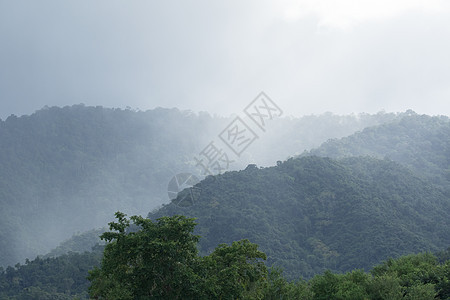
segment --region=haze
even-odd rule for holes
[[[220,3],[208,1],[0,1],[0,117],[4,119],[11,114],[28,114],[47,105],[65,106],[80,103],[110,107],[130,107],[145,110],[160,106],[209,112],[224,115],[237,113],[262,90],[270,96],[289,114],[298,116],[329,111],[340,114],[366,112],[414,110],[419,113],[450,115],[450,73],[450,5],[444,1],[271,1],[224,1]]]

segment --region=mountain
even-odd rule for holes
[[[207,115],[195,115],[174,109],[160,109],[144,112],[78,106],[43,109],[30,116],[11,117],[0,123],[0,265],[13,264],[26,258],[45,253],[74,233],[104,226],[112,217],[115,211],[121,210],[134,214],[142,214],[167,201],[167,183],[177,170],[190,169],[186,163],[197,150],[204,134],[208,135],[212,118]],[[199,133],[193,135],[191,130]]]
[[[90,252],[65,254],[54,258],[42,258],[38,257],[33,260],[26,260],[25,264],[16,264],[14,268],[10,266],[3,270],[0,266],[0,299],[56,299],[60,300],[89,299],[88,294],[88,288],[90,284],[87,278],[88,272],[95,266],[99,266],[103,255],[103,248],[99,247]]]
[[[192,191],[184,190],[173,202],[148,215],[152,219],[167,215],[179,214],[198,218],[197,233],[201,236],[200,245],[202,253],[207,254],[219,244],[241,239],[247,239],[258,244],[268,257],[268,263],[282,267],[290,278],[301,276],[308,278],[326,269],[343,272],[358,268],[368,269],[387,258],[423,251],[433,251],[445,248],[450,244],[450,201],[441,190],[400,164],[387,159],[382,160],[368,157],[356,157],[337,160],[312,156],[308,156],[280,162],[275,167],[261,168],[250,164],[245,170],[229,172],[222,175],[209,176],[194,187]],[[185,197],[194,197],[189,201],[179,201]]]
[[[73,252],[74,253],[80,253],[89,252],[93,249],[103,246],[106,243],[100,239],[100,235],[106,231],[106,228],[99,229],[94,229],[81,233],[75,234],[70,238],[60,243],[56,248],[51,250],[50,252],[43,256],[39,256],[42,258],[53,258],[65,255],[65,254]]]
[[[430,180],[435,184],[443,188],[450,195],[450,119],[445,116],[432,117],[410,113],[410,115],[384,124],[368,127],[361,131],[344,138],[329,140],[319,147],[304,154],[338,158],[367,155],[380,158],[387,158],[405,165],[419,176]]]
[[[202,178],[193,157],[213,140],[219,143],[218,135],[233,119],[200,113],[160,108],[147,111],[137,111],[75,105],[64,107],[47,107],[31,115],[19,117],[12,115],[0,123],[0,266],[13,265],[18,262],[47,252],[75,233],[102,227],[110,221],[115,211],[119,210],[131,214],[143,214],[168,201],[167,184],[176,173],[191,172]],[[392,114],[381,113],[374,115],[363,114],[348,116],[339,116],[328,114],[298,118],[280,118],[273,121],[265,133],[258,131],[258,140],[240,157],[231,157],[234,161],[229,170],[236,170],[250,163],[270,165],[281,159],[319,145],[325,140],[348,135],[367,126],[399,119],[405,114]],[[226,145],[220,144],[224,150]]]

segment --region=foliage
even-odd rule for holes
[[[102,229],[93,229],[82,233],[74,234],[71,238],[64,241],[58,246],[47,254],[43,256],[44,258],[51,257],[58,257],[70,252],[83,253],[92,250],[92,248],[97,247],[100,245],[105,245],[101,241],[99,237],[102,233],[106,231],[106,227]]]
[[[110,223],[111,232],[103,233],[102,238],[108,241],[101,266],[90,272],[91,287],[90,294],[94,299],[304,299],[309,300],[386,299],[448,299],[448,284],[450,260],[440,264],[436,256],[429,253],[404,256],[397,259],[389,259],[372,269],[371,273],[355,270],[343,274],[333,273],[328,270],[322,274],[316,275],[308,282],[301,280],[296,282],[286,280],[280,269],[272,268],[269,272],[263,262],[266,258],[265,254],[258,250],[258,246],[246,240],[234,242],[230,245],[220,244],[209,256],[198,256],[195,246],[200,238],[193,234],[195,224],[194,220],[182,216],[162,217],[155,222],[136,216],[127,219],[123,213],[117,212],[118,223]]]
[[[90,272],[89,280],[91,280],[90,295],[96,299],[230,299],[246,298],[251,299],[260,292],[256,289],[259,282],[264,281],[267,271],[265,265],[258,259],[266,259],[265,255],[257,250],[257,246],[245,240],[238,242],[234,242],[231,246],[221,245],[210,255],[205,257],[199,257],[196,246],[199,237],[192,234],[195,225],[194,220],[182,216],[162,217],[155,222],[135,215],[128,220],[123,213],[117,212],[116,216],[118,221],[110,223],[111,232],[105,232],[101,237],[109,243],[105,246],[104,256],[100,268],[96,268]]]
[[[408,167],[418,175],[432,182],[443,189],[450,194],[450,166],[449,162],[450,152],[450,120],[447,116],[432,117],[424,115],[417,115],[412,113],[410,116],[395,120],[392,122],[366,128],[362,131],[340,139],[333,139],[326,142],[316,149],[304,154],[338,158],[369,155],[374,157],[385,158],[398,162]]]
[[[206,299],[258,299],[262,297],[262,291],[259,290],[260,285],[266,281],[267,273],[267,269],[261,260],[267,260],[266,255],[258,250],[258,245],[250,243],[248,240],[242,240],[237,242],[233,242],[230,246],[223,244],[219,245],[210,255],[202,258],[203,275],[205,281],[204,286],[207,288]]]
[[[392,161],[365,157],[339,160],[309,156],[290,160],[270,168],[250,168],[237,172],[230,172],[214,177],[208,177],[195,187],[200,193],[195,199],[193,206],[181,207],[174,204],[164,206],[159,211],[149,214],[150,219],[168,215],[182,214],[198,218],[197,234],[201,235],[200,250],[202,254],[210,254],[219,243],[230,243],[235,240],[248,239],[258,244],[268,257],[268,263],[283,268],[287,277],[291,279],[302,277],[309,278],[327,269],[342,272],[358,269],[368,270],[388,257],[397,257],[405,254],[423,251],[436,251],[450,245],[450,204],[442,191],[418,177],[406,168]],[[178,197],[185,197],[184,192]]]
[[[267,269],[263,261],[267,258],[264,253],[258,250],[258,246],[246,240],[234,242],[230,245],[221,244],[208,256],[199,256],[196,247],[199,237],[193,234],[195,224],[193,219],[182,216],[164,217],[155,221],[138,217],[127,218],[123,213],[117,213],[117,222],[110,222],[111,232],[105,232],[102,237],[108,241],[106,249],[98,248],[92,253],[73,253],[56,258],[36,259],[6,270],[0,269],[0,299],[12,300],[27,299],[83,299],[88,297],[86,274],[93,265],[99,266],[88,272],[91,283],[89,293],[93,299],[264,299],[270,300],[281,299],[301,299],[308,300],[331,299],[371,299],[375,300],[388,299],[450,299],[450,260],[443,261],[436,256],[429,253],[403,256],[396,259],[391,258],[376,266],[368,274],[359,269],[344,273],[334,273],[328,270],[321,274],[317,274],[309,281],[302,280],[292,281],[286,279],[281,269],[275,268]],[[101,264],[99,259],[102,251],[104,255]]]
[[[87,279],[87,272],[95,266],[100,264],[103,248],[97,248],[95,251],[82,253],[70,253],[54,258],[42,258],[38,257],[31,261],[27,260],[24,265],[17,264],[15,267],[9,267],[4,270],[0,269],[0,299],[61,299],[88,298],[87,289],[90,283]]]

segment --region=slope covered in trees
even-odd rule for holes
[[[31,261],[27,260],[24,265],[18,264],[14,267],[0,268],[0,299],[22,300],[37,299],[53,299],[64,300],[81,299],[88,299],[88,292],[89,282],[87,278],[89,270],[99,265],[102,257],[103,248],[98,248],[94,251],[81,253],[70,253],[54,258],[37,258]]]
[[[339,139],[330,140],[315,149],[312,150],[307,154],[337,158],[366,155],[382,158],[386,157],[407,166],[418,175],[430,180],[450,193],[450,119],[444,116],[438,117],[432,117],[424,115],[418,115],[411,113],[411,115],[391,122],[367,128],[350,136]]]
[[[235,241],[231,245],[221,244],[207,256],[199,257],[196,245],[200,237],[193,234],[195,225],[194,220],[179,215],[152,220],[134,216],[129,219],[119,211],[116,215],[118,221],[109,224],[112,231],[103,234],[102,238],[108,241],[100,267],[90,271],[90,296],[96,299],[258,299],[434,299],[445,299],[450,296],[450,261],[440,263],[436,257],[428,253],[406,256],[396,260],[390,259],[372,269],[371,275],[358,270],[345,274],[337,274],[327,271],[322,275],[316,275],[309,283],[302,281],[288,283],[277,269],[269,271],[264,262],[266,255],[258,249],[258,245],[252,243],[247,240]]]
[[[103,233],[102,238],[108,241],[100,261],[101,247],[90,253],[65,255],[61,257],[43,260],[39,258],[0,272],[0,298],[5,300],[36,299],[84,299],[88,297],[87,288],[92,299],[261,299],[301,299],[306,300],[343,299],[418,299],[423,300],[446,299],[450,298],[450,248],[435,255],[428,253],[404,256],[397,259],[389,259],[376,266],[368,273],[356,269],[343,275],[328,271],[316,275],[310,280],[288,281],[283,275],[282,270],[270,268],[264,263],[266,255],[258,250],[258,246],[246,240],[236,241],[229,245],[221,244],[208,256],[199,256],[196,246],[199,236],[193,235],[195,220],[182,216],[164,217],[154,221],[133,215],[129,220],[123,213],[117,212],[117,222],[110,223],[111,231]],[[85,277],[89,269],[90,286]]]
[[[108,222],[115,211],[119,210],[132,214],[145,214],[160,204],[168,202],[167,183],[178,172],[197,172],[193,158],[228,125],[232,118],[213,117],[205,113],[196,114],[175,109],[157,109],[143,112],[76,105],[71,107],[43,109],[29,116],[17,117],[13,115],[0,122],[0,266],[12,265],[36,254],[44,254],[74,233],[101,227]],[[229,168],[236,169],[251,162],[262,164],[272,164],[278,159],[317,145],[329,138],[341,137],[368,126],[394,120],[403,115],[381,113],[376,115],[338,116],[329,114],[299,118],[277,119],[258,141],[258,147],[249,147],[245,154]]]
[[[206,124],[211,121],[209,116],[194,116],[175,110],[159,109],[142,113],[118,110],[78,106],[44,109],[30,116],[10,117],[0,124],[0,265],[11,264],[47,251],[76,232],[103,226],[116,210],[120,209],[132,213],[144,213],[165,201],[166,185],[173,171],[184,164],[186,155],[194,152],[201,138],[200,133],[195,141],[191,139],[187,130],[207,130]]]
[[[433,251],[447,247],[450,243],[450,202],[440,189],[416,176],[408,169],[392,161],[365,157],[338,160],[310,156],[297,159],[290,159],[274,167],[260,169],[250,164],[245,170],[208,177],[193,188],[193,205],[175,205],[179,199],[148,216],[152,219],[161,216],[179,214],[198,218],[198,233],[202,238],[199,245],[202,253],[210,253],[219,243],[230,243],[235,240],[246,239],[258,244],[268,257],[268,263],[282,267],[290,278],[301,276],[308,278],[324,270],[347,271],[357,268],[368,269],[387,258],[422,251]],[[189,191],[185,190],[179,197],[185,197]]]
[[[94,248],[104,245],[104,242],[101,241],[99,237],[107,229],[103,228],[104,229],[95,229],[80,233],[75,234],[70,238],[60,243],[58,246],[42,257],[47,258],[57,257],[71,252],[76,253],[82,253],[91,251]]]

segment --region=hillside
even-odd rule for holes
[[[98,247],[91,252],[73,253],[55,258],[37,259],[5,269],[0,268],[0,299],[68,299],[125,298],[129,299],[140,298],[135,294],[146,292],[145,299],[226,299],[230,298],[249,299],[297,299],[308,300],[331,299],[448,299],[450,295],[450,248],[435,254],[423,253],[405,256],[395,259],[389,259],[376,266],[368,273],[357,270],[343,274],[338,274],[327,271],[322,274],[317,274],[309,281],[300,280],[294,281],[286,280],[281,270],[269,269],[264,263],[265,254],[257,250],[258,246],[247,241],[234,242],[231,246],[221,245],[209,256],[198,256],[195,247],[182,247],[181,254],[194,249],[194,258],[187,263],[192,268],[185,268],[186,264],[179,263],[190,273],[187,279],[175,281],[167,272],[167,264],[160,261],[170,259],[170,252],[161,252],[155,256],[145,256],[137,262],[133,253],[141,253],[147,249],[149,243],[161,245],[161,231],[152,231],[153,235],[141,230],[138,234],[147,236],[143,245],[137,246],[135,242],[129,243],[129,239],[136,240],[135,231],[122,236],[128,245],[122,245],[132,251],[110,252],[117,247],[115,241],[104,249]],[[128,259],[126,264],[117,269],[104,267],[118,261],[117,256],[125,255]],[[173,241],[174,235],[170,241],[166,241],[166,247],[177,247],[180,242],[186,244],[179,237]],[[167,289],[169,281],[172,288],[182,291],[180,296],[168,295],[173,289]],[[119,293],[125,291],[133,292],[135,297],[118,297]],[[112,284],[120,273],[120,286]],[[166,280],[161,281],[161,271],[166,271]],[[149,272],[150,267],[156,267],[160,272]],[[157,297],[148,297],[150,293],[164,294]],[[183,222],[185,218],[178,216],[174,219]],[[182,261],[185,256],[177,256],[176,261]],[[108,265],[108,253],[113,256]],[[253,260],[257,254],[262,260]],[[109,274],[109,278],[102,277],[105,273]],[[180,232],[172,227],[172,232]],[[90,276],[86,278],[89,270]]]
[[[202,141],[202,133],[193,138],[189,130],[196,130],[207,135],[212,118],[206,115],[197,116],[176,110],[161,109],[145,112],[139,112],[79,106],[44,109],[30,116],[10,117],[0,124],[0,265],[12,264],[45,253],[74,233],[104,226],[118,209],[128,213],[143,214],[167,200],[167,183],[178,169],[189,169],[186,163]]]
[[[102,256],[103,248],[97,248],[90,252],[65,254],[55,258],[37,258],[33,260],[26,260],[25,264],[16,264],[15,267],[8,266],[4,271],[0,266],[0,299],[9,299],[13,300],[20,299],[56,299],[60,300],[79,299],[89,299],[88,294],[89,281],[87,280],[88,272],[95,266],[99,266]]]
[[[217,140],[217,136],[232,119],[171,109],[160,108],[143,112],[137,111],[75,105],[62,108],[54,107],[42,109],[31,115],[19,117],[12,115],[0,124],[0,266],[12,265],[38,254],[44,254],[75,233],[101,227],[111,220],[114,212],[120,210],[129,214],[145,214],[159,205],[168,202],[167,184],[174,175],[180,172],[192,172],[200,175],[193,159],[211,140]],[[400,118],[402,114],[380,114],[373,115],[338,116],[329,114],[299,118],[276,119],[264,135],[259,132],[260,138],[239,158],[231,158],[236,161],[229,169],[238,169],[250,163],[273,164],[279,159],[318,145],[329,138],[345,136],[370,125],[378,124]]]
[[[450,119],[444,116],[438,117],[432,117],[424,115],[411,114],[411,115],[394,121],[379,125],[366,128],[361,131],[344,138],[330,140],[323,144],[319,147],[304,154],[338,158],[367,155],[380,158],[387,158],[400,163],[408,167],[419,176],[430,180],[435,184],[441,187],[450,194]]]
[[[155,213],[148,214],[151,219],[166,215],[180,214],[198,218],[198,234],[203,237],[200,241],[201,251],[206,255],[219,244],[246,238],[259,245],[268,256],[268,263],[282,267],[291,278],[302,276],[308,278],[328,268],[337,271],[347,271],[356,268],[368,269],[387,258],[422,251],[433,251],[445,248],[450,244],[450,203],[445,195],[431,184],[414,175],[410,170],[392,161],[363,157],[338,160],[310,156],[297,159],[290,159],[274,167],[260,169],[251,164],[244,170],[216,176],[210,176],[195,186],[194,205],[183,207],[172,204],[166,205]]]

